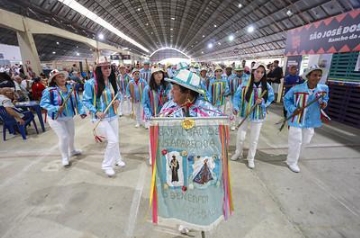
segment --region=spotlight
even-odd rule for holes
[[[254,31],[254,27],[253,26],[249,26],[247,29],[248,34],[249,33],[252,33]]]

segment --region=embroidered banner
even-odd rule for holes
[[[207,231],[213,228],[223,219],[228,217],[233,210],[230,185],[227,153],[229,137],[227,116],[218,118],[157,118],[152,120],[150,130],[153,175],[150,200],[153,210],[153,222],[158,223],[158,217],[175,220],[179,224],[185,225],[191,228]]]

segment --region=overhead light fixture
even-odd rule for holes
[[[234,35],[229,35],[228,39],[230,40],[228,41],[233,41],[234,39]]]
[[[59,45],[60,44],[57,40],[56,44]]]
[[[249,26],[247,29],[248,34],[249,33],[252,33],[254,30],[254,26]]]
[[[238,8],[241,8],[242,6],[242,4],[240,2],[238,5]]]
[[[290,9],[286,12],[286,13],[290,18],[293,14],[291,10]]]
[[[175,18],[173,17],[171,17],[171,20],[175,20]]]
[[[214,25],[215,29],[217,26],[215,23]]]
[[[77,52],[76,51],[76,55],[79,56],[81,54]]]
[[[140,7],[139,9],[138,7],[137,11],[141,11]]]
[[[205,36],[206,35],[202,35],[203,39]]]
[[[76,1],[72,0],[57,0],[60,2],[66,5],[72,9],[96,23],[125,40],[136,46],[146,52],[149,52],[149,50],[139,43],[125,34],[121,31],[116,28],[108,22],[103,19]]]
[[[209,49],[213,48],[213,44],[211,43],[209,43],[208,46]]]
[[[54,52],[53,50],[52,54],[56,54],[55,50]]]
[[[146,27],[147,26],[150,24],[146,23]]]
[[[99,39],[102,40],[104,39],[104,36],[101,32],[98,36]]]
[[[219,42],[216,44],[221,45],[221,42]]]
[[[171,31],[173,31],[173,28],[170,28]]]
[[[203,50],[201,53],[204,54]]]

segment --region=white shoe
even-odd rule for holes
[[[121,113],[120,112],[119,117],[122,117],[124,115]]]
[[[236,127],[235,126],[231,126],[231,131],[235,131]]]
[[[136,123],[135,128],[139,128],[139,126],[141,125],[137,124]]]
[[[107,168],[109,169],[105,169],[104,171],[107,176],[111,177],[115,175],[115,171],[111,168]]]
[[[182,225],[181,226],[180,224],[178,229],[181,234],[188,234],[189,233],[189,229]]]
[[[123,160],[119,160],[116,162],[116,166],[123,167],[126,165],[124,161]]]
[[[63,168],[64,167],[68,167],[70,164],[68,159],[67,158],[63,158],[62,161]]]
[[[82,150],[75,150],[77,149],[73,150],[71,153],[71,156],[75,156],[80,155],[82,154]]]
[[[299,173],[300,171],[300,169],[297,164],[291,164],[286,162],[290,170],[295,173]]]
[[[237,159],[242,158],[242,154],[240,153],[235,153],[230,159],[234,161],[239,160]]]
[[[248,166],[250,169],[254,169],[255,167],[255,165],[254,160],[248,160]]]

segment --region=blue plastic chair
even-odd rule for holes
[[[16,127],[21,134],[23,139],[26,140],[26,126],[28,126],[32,121],[37,133],[38,134],[39,134],[36,123],[34,119],[34,117],[32,113],[28,115],[32,115],[30,117],[26,119],[24,125],[20,125],[11,115],[9,115],[5,108],[2,106],[0,106],[0,118],[3,122],[3,139],[5,142],[6,138],[6,130],[8,130],[10,134],[15,134],[15,129]]]

